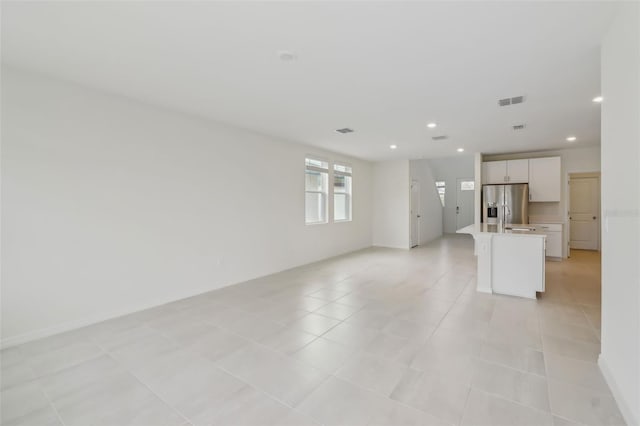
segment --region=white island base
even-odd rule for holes
[[[477,257],[478,262],[477,277],[477,290],[481,292],[502,294],[536,299],[536,293],[545,291],[545,235],[534,231],[527,231],[505,230],[496,225],[481,224],[468,226],[457,231],[457,233],[471,234],[475,241],[474,253]],[[527,227],[527,225],[508,225],[514,228]]]

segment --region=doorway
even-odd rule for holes
[[[456,230],[463,228],[474,223],[474,211],[475,189],[475,180],[472,178],[457,178],[456,191]]]
[[[569,177],[569,249],[599,250],[600,240],[600,173],[571,173]]]

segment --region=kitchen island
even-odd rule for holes
[[[545,291],[545,253],[546,235],[527,224],[511,224],[504,226],[481,223],[470,225],[457,231],[457,233],[472,235],[475,241],[474,253],[478,258],[477,281],[477,290],[481,292],[502,294],[535,299],[536,293]]]

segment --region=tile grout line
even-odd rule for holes
[[[115,359],[108,351],[104,352],[119,366],[133,377],[161,401],[181,416],[188,424],[192,425],[191,420],[173,405],[164,400],[133,372],[128,368],[120,363],[120,361]],[[185,350],[198,356],[201,356],[210,362],[217,369],[231,376],[245,385],[268,396],[278,402],[290,408],[292,407],[270,394],[254,386],[218,365],[216,361],[210,360],[198,352],[187,348],[181,348],[179,346],[177,350]],[[247,338],[233,331],[224,329],[216,325],[212,326],[217,327],[224,331],[246,340],[251,343],[257,344],[273,352],[273,350],[258,342]],[[164,335],[158,331],[159,335],[170,340],[172,343],[181,344],[172,338]],[[232,351],[224,357],[234,354],[242,349],[242,346]],[[205,322],[201,323],[207,325],[213,325]]]
[[[500,399],[517,405],[521,407],[527,408],[541,413],[550,415],[551,417],[556,416],[552,411],[548,411],[535,407],[531,406],[519,401],[513,400],[502,395],[493,392],[478,388],[474,388],[470,388],[475,390]],[[579,423],[573,420],[570,422]]]
[[[295,407],[266,391],[257,387],[234,374],[218,364],[221,359],[231,356],[237,352],[241,351],[244,347],[240,347],[216,361],[211,361],[212,365],[216,368],[257,391],[264,394],[270,398],[290,409],[307,417],[309,416],[301,412]],[[251,343],[255,344],[280,357],[292,358],[292,357],[277,351],[267,346],[262,343],[252,339],[248,339],[241,335],[231,330],[224,330]],[[309,395],[315,391],[318,387],[328,379],[331,376],[316,367],[308,365],[297,359],[291,359],[295,362],[302,365],[307,366],[327,375],[318,385],[309,392]],[[306,396],[299,402],[301,403],[306,397]],[[313,341],[320,337],[318,336]]]
[[[552,406],[551,391],[550,383],[553,379],[548,376],[548,360],[546,354],[548,353],[545,349],[545,343],[542,337],[543,333],[541,331],[541,339],[543,358],[545,367],[546,381],[547,396],[549,404],[549,411],[552,417],[552,422],[554,416],[562,418],[571,422],[583,425],[583,423],[572,420],[566,418],[566,417],[555,414],[554,410]],[[542,319],[541,321],[540,313],[536,308],[536,314],[538,321],[539,328],[542,330],[541,325]],[[558,356],[562,356],[566,358],[573,359],[572,357],[567,357],[560,354],[555,354]],[[581,308],[581,312],[584,314]]]
[[[453,308],[458,302],[460,298],[464,292],[464,288],[458,295],[445,314],[440,320],[433,331],[430,337],[439,329],[442,323],[449,314]],[[465,402],[458,421],[457,423],[459,426],[464,418],[467,408],[468,402],[472,388],[472,381],[467,386],[467,393],[465,398]],[[468,286],[472,282],[474,277],[472,276],[464,287]],[[443,275],[438,281],[442,279]],[[438,283],[436,282],[434,286]]]
[[[253,343],[263,347],[277,355],[286,357],[287,358],[292,358],[294,362],[308,366],[327,375],[326,377],[305,396],[298,404],[300,404],[331,378],[346,382],[362,390],[384,398],[388,401],[402,405],[422,412],[441,420],[440,417],[436,416],[431,413],[424,411],[390,398],[389,396],[384,396],[365,388],[360,385],[337,376],[335,374],[341,367],[337,368],[332,372],[330,373],[325,370],[320,369],[295,358],[295,357],[283,354],[259,342],[252,339],[248,339],[231,330],[226,330]],[[281,400],[263,389],[257,388],[224,368],[216,363],[214,363],[216,367],[228,374],[258,391],[263,393],[271,398],[297,412],[296,407],[293,407],[286,402]],[[346,318],[345,320],[339,320],[339,323],[331,327],[311,341],[294,352],[295,353],[301,350],[326,334],[336,327],[346,322]],[[349,359],[354,357],[362,351],[358,350],[348,356]],[[331,342],[343,347],[347,347],[339,342],[337,342],[327,339]],[[457,296],[456,301],[461,296],[462,292]],[[453,302],[449,310],[455,305],[455,301]],[[430,337],[437,328],[437,326],[429,336]],[[358,312],[366,307],[366,306],[355,312]],[[441,277],[447,274],[445,271]],[[334,303],[335,302],[330,302],[327,304]],[[407,368],[410,368],[408,364]],[[351,292],[347,294],[353,293]],[[317,309],[323,308],[321,307]],[[444,317],[440,320],[444,319]],[[232,355],[230,354],[226,356]]]
[[[66,426],[66,423],[64,421],[57,408],[50,397],[48,393],[43,389],[41,389],[43,393],[49,402],[50,407],[52,408],[58,419],[63,426]]]
[[[468,386],[468,387],[464,405],[458,422],[457,423],[458,426],[461,425],[466,413],[470,397],[471,392],[473,389],[471,385]]]
[[[549,411],[552,418],[552,423],[556,423],[553,420],[553,410],[551,398],[551,394],[550,381],[548,375],[549,367],[548,369],[547,351],[545,351],[545,339],[543,338],[542,327],[542,320],[540,314],[539,309],[536,309],[536,315],[538,326],[540,330],[541,350],[542,350],[544,367],[545,367],[545,386],[547,393],[547,401],[549,405]]]
[[[129,374],[140,384],[148,390],[154,396],[160,401],[185,420],[188,424],[192,424],[189,418],[188,418],[181,412],[175,407],[167,402],[144,382],[133,372],[124,366],[119,360],[115,358],[107,351],[107,356],[113,360],[116,364]]]
[[[47,391],[44,388],[41,383],[40,378],[44,376],[39,376],[31,364],[27,361],[24,361],[28,368],[31,372],[41,391],[44,395],[55,414],[61,425],[66,426],[66,424],[62,418],[58,410]],[[33,413],[34,411],[29,412],[31,413],[24,414],[27,415]],[[24,417],[23,415],[19,417]]]
[[[275,401],[279,403],[287,408],[303,415],[306,417],[311,418],[315,421],[316,419],[303,413],[296,408],[272,394],[248,382],[221,366],[214,364],[216,368],[232,377],[258,392],[263,394]],[[308,395],[303,398],[298,404],[299,405],[305,398],[311,394],[326,381],[331,377],[328,374],[318,385],[310,391]]]
[[[334,378],[340,381],[343,381],[361,390],[372,394],[382,398],[386,400],[417,411],[427,414],[440,420],[445,421],[442,418],[422,409],[417,408],[400,401],[390,398],[390,395],[385,395],[378,393],[359,384],[338,376],[336,376],[337,371],[343,367],[340,367],[335,369],[331,374],[327,372],[328,376],[323,382],[323,383],[330,378]],[[437,329],[446,316],[456,303],[457,301],[464,291],[463,289],[458,295],[445,314],[440,320],[436,326],[425,340],[424,345]],[[360,354],[363,353],[362,350],[357,350],[352,354],[350,354],[347,358],[351,359]],[[468,384],[468,390],[467,395],[465,401],[465,408],[472,387]],[[449,272],[444,272],[436,282],[446,275]],[[316,387],[308,396],[310,395],[322,385],[322,383]],[[328,339],[332,342],[344,347],[346,345],[343,345],[338,342],[333,342],[332,340]],[[432,286],[427,288],[424,293],[428,292],[428,291],[434,287]],[[407,370],[411,368],[410,363],[406,365]],[[332,329],[328,329],[323,335],[329,332]],[[384,334],[384,332],[380,330],[376,330],[379,332]],[[382,357],[377,357],[382,359],[386,360],[386,358]],[[390,318],[396,318],[392,314]],[[390,360],[390,362],[397,363],[394,361]],[[462,415],[465,413],[463,408]],[[473,278],[471,276],[469,283]],[[333,327],[336,327],[340,324],[338,324]],[[367,306],[365,305],[361,310]],[[465,286],[469,284],[467,283]]]
[[[50,373],[42,375],[39,374],[31,364],[28,357],[23,361],[32,374],[33,376],[32,382],[37,382],[39,389],[43,394],[49,403],[49,405],[62,425],[66,426],[66,425],[57,407],[49,394],[42,385],[41,379],[45,377],[52,376],[59,373],[95,359],[105,354],[103,348],[96,343],[91,338],[86,338],[88,344],[92,344],[100,350],[100,354],[81,361]],[[19,417],[23,417],[38,410],[33,410]],[[64,348],[64,346],[55,350]],[[29,383],[28,381],[23,383]]]

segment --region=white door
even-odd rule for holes
[[[420,211],[420,189],[419,182],[414,180],[411,184],[411,247],[417,247],[420,243],[420,222],[421,218]]]
[[[569,214],[570,220],[570,248],[577,249],[598,250],[599,240],[599,204],[600,186],[598,177],[575,177],[571,176],[569,184],[570,198]]]
[[[475,182],[473,178],[458,178],[456,188],[457,188],[456,205],[456,230],[472,224],[474,221],[474,208],[475,186]]]

